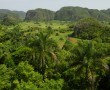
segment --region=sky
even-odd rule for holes
[[[0,9],[7,9],[14,10],[23,11],[27,11],[31,9],[35,9],[39,8],[48,9],[55,11],[59,10],[61,7],[68,6],[78,6],[82,7],[86,8],[84,7],[91,9],[100,9],[98,10],[106,9],[110,8],[110,0],[0,0]]]

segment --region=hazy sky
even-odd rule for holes
[[[26,11],[30,9],[43,8],[53,10],[55,11],[59,9],[64,6],[76,6],[85,7],[93,9],[106,9],[110,8],[110,0],[0,0],[0,9],[8,9],[13,10]]]

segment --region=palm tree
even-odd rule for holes
[[[78,72],[78,75],[82,76],[80,75],[83,74],[83,77],[85,78],[84,80],[84,84],[86,81],[86,84],[87,90],[96,90],[97,83],[96,80],[98,76],[99,78],[98,72],[105,69],[108,69],[108,66],[103,62],[101,58],[99,58],[95,57],[95,54],[96,50],[95,50],[93,42],[88,41],[87,43],[83,41],[81,42],[79,42],[77,46],[77,48],[76,46],[73,52],[74,52],[74,57],[75,61],[71,64],[72,67],[76,67],[76,69],[77,67],[76,72]]]
[[[35,52],[34,54],[34,58],[33,58],[35,62],[34,63],[36,62],[37,68],[41,74],[45,75],[46,68],[50,66],[48,65],[54,65],[50,62],[52,62],[52,60],[54,60],[54,64],[57,63],[57,57],[55,53],[56,48],[57,46],[54,40],[50,37],[50,33],[48,31],[47,33],[39,32],[36,37],[35,39],[36,40],[31,43],[31,48],[32,46]],[[45,79],[45,76],[44,77]]]

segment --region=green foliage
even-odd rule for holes
[[[52,80],[45,80],[45,83],[42,83],[40,87],[42,88],[39,90],[62,90],[63,85],[64,81],[62,79],[58,80],[54,81],[56,80],[50,79]]]
[[[8,26],[11,25],[15,25],[17,23],[17,19],[14,18],[10,16],[6,15],[5,14],[1,23],[4,25]]]
[[[0,65],[0,89],[2,90],[6,89],[4,90],[26,90],[24,89],[29,90],[61,90],[63,86],[64,81],[62,79],[56,80],[56,81],[52,79],[50,80],[46,79],[43,81],[42,75],[41,75],[37,72],[35,72],[32,66],[27,63],[29,62],[23,62],[19,63],[19,65],[13,70],[10,68],[8,68],[4,65]]]
[[[27,47],[21,47],[17,48],[15,52],[13,52],[12,56],[14,60],[15,64],[17,64],[22,61],[27,61],[31,62],[32,58],[32,52],[33,52],[31,48]]]
[[[34,70],[32,66],[27,63],[29,62],[23,62],[19,63],[19,65],[17,67],[16,71],[17,75],[16,75],[19,81],[23,81],[22,80],[26,82],[30,81],[34,83],[35,85],[39,85],[40,81],[42,81],[42,74],[41,76],[38,72],[34,72]]]
[[[11,88],[11,82],[13,78],[14,74],[15,75],[14,71],[9,68],[5,67],[7,66],[3,64],[4,65],[0,65],[0,90],[10,90]]]
[[[29,81],[30,82],[25,82],[21,81],[21,83],[17,85],[17,87],[13,90],[41,90],[37,88],[33,83]],[[19,81],[14,81],[14,83],[17,83]]]
[[[110,66],[110,43],[103,43],[105,42],[109,42],[109,24],[105,23],[102,23],[95,19],[91,18],[86,18],[74,23],[72,22],[57,21],[39,22],[22,22],[15,26],[10,26],[0,25],[0,90],[74,90],[95,90],[93,89],[100,90],[109,90],[110,88],[110,84],[109,86],[110,80],[109,70]],[[78,30],[77,34],[78,38],[85,39],[93,39],[91,40],[78,40],[80,39],[70,37],[70,35],[74,31],[69,31],[68,26],[72,30],[75,26],[74,35]],[[73,24],[74,26],[71,25]]]
[[[74,31],[73,36],[78,37],[84,39],[90,39],[90,40],[97,37],[101,35],[102,24],[97,20],[93,18],[87,18],[80,20],[74,27]]]
[[[110,37],[110,33],[108,32],[110,32],[110,28],[109,27],[104,25],[100,22],[97,20],[93,18],[86,18],[84,19],[80,19],[82,20],[78,21],[74,27],[74,29],[73,36],[78,38],[83,39],[94,40],[98,42],[110,42],[109,38],[110,38],[109,35]],[[105,34],[106,32],[106,36]]]

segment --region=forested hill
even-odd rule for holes
[[[0,9],[0,21],[5,17],[3,16],[7,15],[14,18],[19,19],[24,19],[25,17],[25,12],[21,11],[13,11],[6,9]]]
[[[92,9],[77,7],[64,7],[62,8],[56,12],[55,16],[55,20],[64,20],[69,21],[67,20],[71,21],[78,20],[82,18],[89,17],[93,17],[98,19],[99,20],[106,21],[110,21],[110,10],[109,9],[107,10],[102,10]]]
[[[59,10],[55,12],[53,12],[49,10],[43,9],[29,10],[26,14],[25,20],[37,20],[35,21],[42,20],[58,20],[69,21],[73,21],[78,20],[82,18],[89,17],[94,17],[98,19],[98,20],[105,21],[110,21],[110,9],[106,10],[102,10],[92,9],[77,7],[67,6],[69,7],[63,7]]]
[[[39,21],[43,21],[54,20],[54,17],[55,13],[56,12],[45,9],[41,9],[40,8],[33,10],[29,10],[26,14],[25,20],[30,20]]]

